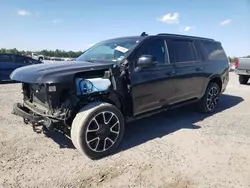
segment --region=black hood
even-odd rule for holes
[[[111,63],[104,62],[106,63],[102,63],[94,62],[94,63],[83,61],[68,61],[64,62],[65,61],[62,62],[46,63],[26,66],[16,69],[11,73],[10,78],[12,80],[28,83],[53,83],[68,82],[73,81],[75,73],[90,71],[111,68],[114,63],[110,62]]]

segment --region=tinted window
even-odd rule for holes
[[[143,44],[137,53],[137,57],[139,58],[139,56],[144,55],[151,55],[155,56],[156,60],[157,60],[158,64],[164,64],[165,62],[165,45],[164,40],[160,39],[155,39],[151,41],[150,41],[145,44]]]
[[[215,42],[211,42],[203,41],[202,43],[207,53],[208,58],[211,59],[222,59],[227,58],[227,57],[220,43]]]
[[[17,55],[16,58],[15,62],[17,63],[30,64],[31,63],[27,57],[23,56],[21,56]]]
[[[174,40],[172,41],[168,41],[167,44],[169,55],[170,61],[171,63],[184,62],[194,61],[197,60],[197,57],[193,47],[193,45],[191,42],[187,41],[182,41]]]
[[[11,55],[5,54],[0,54],[0,62],[3,63],[8,62],[12,62],[13,60]]]
[[[204,45],[201,44],[200,41],[195,41],[194,43],[197,54],[197,57],[198,55],[199,59],[204,60],[206,59],[206,54],[204,50]]]

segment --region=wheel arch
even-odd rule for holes
[[[131,114],[129,113],[132,113],[130,109],[131,103],[131,102],[128,97],[126,97],[116,92],[110,92],[108,96],[108,99],[104,102],[107,102],[117,107],[121,112],[124,117],[130,116]]]
[[[216,83],[219,87],[221,92],[222,88],[222,80],[219,76],[215,76],[211,78],[208,84],[212,83]]]
[[[222,90],[222,80],[220,75],[213,75],[209,77],[204,85],[204,87],[202,91],[202,93],[200,97],[201,98],[203,97],[206,91],[208,86],[209,86],[210,83],[214,83],[218,84],[218,85],[220,89],[220,93]]]

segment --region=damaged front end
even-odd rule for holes
[[[74,109],[78,102],[78,98],[74,94],[71,89],[60,84],[56,84],[52,85],[50,84],[22,83],[23,98],[23,102],[14,104],[13,109],[13,114],[23,117],[24,123],[31,123],[34,129],[38,127],[45,128],[49,130],[56,129],[62,130],[63,132],[67,132],[67,127],[72,113]]]
[[[112,101],[117,104],[119,100],[115,98],[112,92],[116,90],[116,82],[111,69],[105,69],[103,70],[91,71],[87,72],[77,73],[74,76],[73,81],[60,83],[30,83],[22,82],[23,99],[23,103],[15,103],[13,107],[13,114],[21,116],[26,124],[32,124],[33,128],[36,132],[40,132],[45,129],[48,130],[58,130],[64,133],[68,134],[73,120],[78,111],[86,104],[96,101]]]

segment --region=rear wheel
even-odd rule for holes
[[[239,83],[242,84],[247,84],[247,83],[249,79],[249,77],[244,75],[239,75]]]
[[[203,113],[209,113],[214,112],[218,104],[220,95],[220,90],[219,85],[213,82],[209,84],[206,90],[206,92],[204,96],[203,96],[199,102],[199,111]]]
[[[92,159],[98,159],[109,155],[114,152],[119,145],[122,139],[124,132],[124,119],[119,109],[112,105],[108,103],[92,103],[85,107],[78,113],[73,121],[71,131],[71,138],[74,145],[81,153],[86,155]]]

